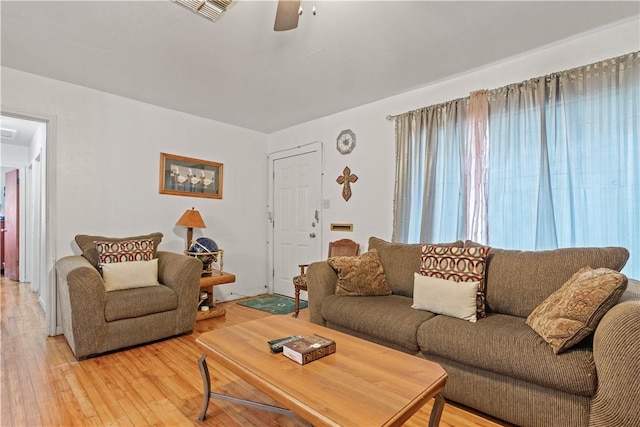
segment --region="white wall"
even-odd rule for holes
[[[205,236],[213,238],[225,252],[225,269],[236,274],[237,283],[215,287],[218,299],[236,298],[231,293],[253,295],[263,292],[267,279],[266,221],[267,167],[266,136],[260,133],[150,105],[129,99],[3,67],[2,72],[2,106],[29,112],[41,113],[56,116],[56,188],[55,215],[56,257],[80,253],[73,239],[76,234],[93,234],[109,236],[126,236],[159,231],[165,235],[159,249],[179,252],[184,250],[186,229],[173,225],[187,208],[194,207],[200,211],[207,226],[205,230],[194,230],[194,237]],[[164,152],[224,163],[223,199],[219,200],[159,194],[159,152]]]
[[[324,219],[322,241],[326,242],[340,238],[350,238],[360,243],[364,250],[371,235],[390,240],[392,235],[393,203],[395,179],[395,145],[394,122],[386,120],[386,115],[393,115],[466,96],[472,91],[480,89],[490,89],[632,52],[640,49],[640,22],[637,18],[588,34],[579,36],[534,52],[524,53],[518,57],[399,95],[286,129],[269,136],[269,153],[314,141],[323,141],[325,153],[325,175],[323,181],[323,199],[329,199],[331,208],[323,210]],[[357,146],[351,154],[341,156],[335,148],[336,138],[339,132],[348,127],[357,134]],[[357,182],[351,185],[353,196],[347,203],[341,198],[341,187],[335,181],[346,165],[360,178]],[[354,224],[354,233],[328,231],[330,222],[345,222]]]

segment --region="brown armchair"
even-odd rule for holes
[[[329,243],[328,257],[343,256],[355,256],[359,255],[359,251],[360,245],[357,243],[349,239],[342,239]],[[300,264],[300,275],[295,276],[293,279],[295,294],[295,311],[292,317],[298,317],[299,313],[299,305],[300,291],[307,291],[306,269],[310,264]]]
[[[77,236],[76,240],[83,251],[83,256],[75,255],[62,258],[56,262],[58,298],[64,334],[76,358],[80,360],[86,357],[193,331],[195,323],[202,263],[198,259],[175,253],[156,251],[154,255],[158,263],[158,286],[154,286],[110,291],[106,289],[104,279],[96,265],[98,254],[95,250],[94,240],[122,241],[126,239],[113,239],[96,236]],[[150,235],[158,244],[163,235],[159,233]]]

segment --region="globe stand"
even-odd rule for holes
[[[203,261],[203,270],[202,275],[203,277],[217,275],[223,275],[223,262],[224,250],[220,249],[218,251],[206,252],[197,252],[185,251],[186,255],[195,257]],[[219,268],[215,269],[213,267],[216,262]]]

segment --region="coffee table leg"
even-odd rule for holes
[[[200,421],[204,421],[208,407],[210,398],[210,377],[206,360],[206,354],[202,354],[198,361],[198,364],[203,382],[203,402],[201,412],[199,418]]]
[[[210,376],[207,363],[206,362],[206,354],[203,353],[199,359],[198,364],[203,382],[203,400],[201,412],[199,418],[200,421],[204,421],[210,400],[212,398],[239,404],[285,415],[295,417],[309,426],[312,426],[292,411],[288,409],[280,407],[248,400],[211,392],[210,380]]]
[[[445,400],[440,392],[434,398],[435,401],[433,405],[430,417],[428,427],[439,427],[440,420],[445,404]]]

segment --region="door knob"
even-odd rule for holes
[[[315,238],[316,237],[316,233],[311,233],[308,235],[312,238]]]

